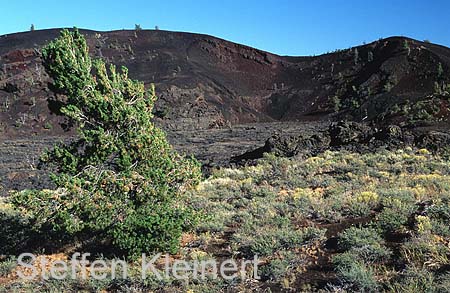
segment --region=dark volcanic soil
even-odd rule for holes
[[[228,164],[231,157],[241,154],[263,145],[265,140],[272,135],[278,134],[299,135],[312,135],[327,128],[327,124],[319,122],[298,123],[288,122],[283,123],[276,122],[272,123],[260,123],[240,125],[236,125],[231,128],[190,131],[181,131],[167,130],[168,138],[177,150],[188,155],[193,155],[202,162],[204,166],[209,168]],[[9,139],[0,141],[0,195],[6,195],[9,190],[19,190],[32,187],[49,187],[47,172],[37,169],[40,154],[47,148],[51,148],[53,144],[61,141],[70,140],[70,136],[34,136],[24,139]]]

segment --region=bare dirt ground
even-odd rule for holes
[[[321,122],[275,122],[271,123],[264,123],[244,124],[222,129],[210,129],[190,131],[181,131],[167,130],[169,140],[177,151],[190,155],[194,155],[206,167],[215,167],[227,165],[231,157],[242,154],[263,145],[266,139],[274,134],[307,135],[312,135],[326,129],[328,124]],[[66,140],[70,140],[70,136],[33,136],[28,138],[12,139],[0,141],[0,194],[4,196],[11,190],[19,190],[32,187],[49,187],[47,171],[38,169],[39,157],[46,148],[50,148],[56,143]]]

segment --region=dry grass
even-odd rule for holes
[[[386,291],[403,289],[408,290],[420,290],[427,287],[440,290],[449,284],[450,230],[447,225],[450,218],[450,163],[423,150],[406,149],[392,152],[383,150],[370,154],[355,154],[347,152],[327,152],[304,160],[280,158],[268,155],[259,165],[237,169],[219,169],[186,196],[187,203],[206,214],[194,232],[184,235],[182,242],[183,247],[175,259],[227,258],[248,259],[254,254],[260,255],[263,262],[261,269],[263,280],[259,282],[240,280],[231,283],[221,280],[180,283],[170,279],[160,283],[139,280],[135,275],[118,287],[148,290],[205,292],[272,289],[317,291],[322,290],[345,290]],[[117,285],[111,281],[95,285],[109,291]],[[36,289],[46,288],[42,283],[36,282],[30,287]],[[7,288],[22,286],[17,282]],[[93,288],[91,284],[84,288]]]

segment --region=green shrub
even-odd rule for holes
[[[14,258],[8,258],[0,262],[0,277],[5,277],[12,272],[17,265],[17,260]]]
[[[421,235],[410,239],[402,246],[401,250],[401,254],[408,263],[417,267],[421,267],[424,266],[437,269],[443,267],[447,266],[450,262],[450,248],[446,245],[435,240],[428,235]]]
[[[363,228],[351,227],[340,234],[339,239],[339,247],[344,250],[349,251],[355,255],[359,256],[363,260],[367,262],[379,261],[380,260],[385,260],[391,255],[391,251],[384,246],[384,241],[375,228]]]
[[[394,292],[403,292],[407,293],[412,292],[448,292],[448,287],[443,290],[439,290],[439,285],[433,273],[429,271],[424,268],[412,267],[407,267],[406,269],[394,283],[389,286],[389,291]]]
[[[370,246],[364,246],[350,249],[349,252],[354,254],[358,256],[362,259],[367,263],[377,262],[384,261],[388,261],[392,255],[392,251],[390,250],[386,247],[382,245],[374,245]]]
[[[355,202],[351,202],[350,206],[348,208],[348,214],[349,216],[360,217],[370,214],[370,213],[372,209],[367,202],[361,202],[353,201]]]
[[[264,279],[268,279],[274,281],[280,281],[284,277],[294,264],[295,260],[295,254],[289,251],[281,251],[281,257],[272,260],[266,265],[261,268],[261,275]]]
[[[366,246],[372,246],[379,245],[384,242],[382,238],[379,234],[376,229],[372,228],[366,228],[350,227],[343,232],[339,236],[339,247],[344,250],[349,250],[353,248],[358,248]]]
[[[450,237],[450,228],[448,224],[450,220],[450,203],[448,199],[443,199],[441,203],[433,205],[427,210],[427,212],[431,220],[432,227],[432,231],[437,234],[446,237]]]
[[[129,78],[127,69],[123,67],[119,72],[112,64],[108,69],[103,60],[91,60],[85,38],[77,31],[62,30],[60,37],[46,46],[42,51],[45,69],[52,78],[56,89],[67,97],[67,101],[61,111],[78,127],[79,138],[70,144],[56,146],[42,157],[42,161],[56,172],[51,177],[57,188],[53,190],[29,190],[13,194],[12,203],[33,220],[37,228],[50,224],[53,230],[72,237],[96,237],[98,241],[110,243],[112,247],[130,256],[136,256],[142,252],[159,251],[176,251],[181,233],[193,219],[192,213],[182,202],[180,197],[185,189],[198,182],[201,174],[199,164],[193,159],[186,159],[175,152],[169,144],[164,133],[151,122],[153,106],[156,98],[153,86],[147,93],[143,83]]]
[[[450,237],[450,227],[447,221],[442,220],[438,219],[431,219],[432,231],[435,234],[440,235],[444,237]]]
[[[384,203],[383,203],[385,207],[377,217],[377,223],[380,228],[386,233],[398,231],[403,226],[407,223],[410,216],[416,209],[416,207],[414,204],[398,198],[387,198]]]
[[[333,259],[333,264],[334,264],[338,279],[345,287],[353,291],[372,292],[378,292],[379,286],[376,280],[374,272],[371,267],[366,266],[362,260],[348,252],[335,256]]]
[[[245,255],[252,258],[255,255],[264,256],[268,256],[279,250],[291,249],[323,238],[325,231],[314,227],[310,227],[299,230],[292,227],[287,227],[274,229],[273,227],[265,227],[265,229],[260,229],[252,231],[248,231],[247,233],[238,233],[233,236],[233,241],[236,247]]]
[[[20,254],[26,248],[28,244],[34,240],[35,235],[35,231],[32,230],[32,225],[29,218],[23,216],[15,211],[0,209],[0,255],[11,255]]]

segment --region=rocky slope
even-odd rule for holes
[[[115,64],[127,66],[132,76],[149,84],[155,82],[159,96],[155,114],[166,129],[207,129],[251,122],[351,119],[358,121],[380,120],[399,123],[424,119],[448,120],[448,85],[450,81],[450,48],[405,38],[395,37],[376,41],[372,43],[315,57],[296,57],[280,56],[206,35],[151,30],[99,32],[83,30],[87,38],[93,55]],[[58,135],[63,133],[64,121],[57,115],[60,98],[53,93],[40,59],[40,48],[58,35],[59,29],[53,29],[0,36],[0,137],[18,138],[30,135]]]

